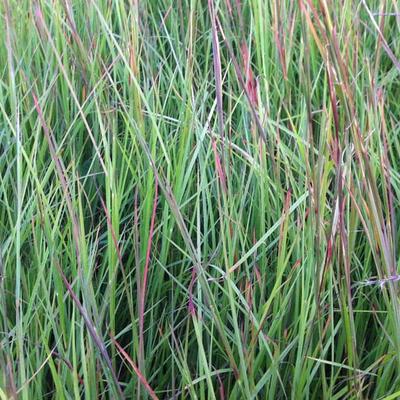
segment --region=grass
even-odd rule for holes
[[[1,0],[0,37],[0,161],[0,399],[200,399],[400,399],[400,315],[398,262],[400,174],[399,74],[400,70],[400,5],[394,0],[278,0],[274,1],[254,0],[131,0]]]

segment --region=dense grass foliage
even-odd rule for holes
[[[398,263],[400,174],[400,83],[400,4],[395,0],[49,0],[2,0],[0,31],[0,371],[0,399],[294,399],[396,399],[400,397],[400,316]]]

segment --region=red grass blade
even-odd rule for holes
[[[139,307],[139,359],[143,361],[144,353],[144,320],[145,306],[146,290],[150,258],[154,228],[155,221],[156,211],[158,200],[158,179],[156,174],[155,179],[155,192],[150,227],[146,254],[145,265],[143,275],[143,279],[140,290]]]
[[[118,350],[125,359],[130,365],[133,369],[138,378],[145,388],[150,396],[153,400],[159,400],[159,399],[141,372],[130,357],[122,347],[115,339],[115,338],[111,337],[111,339],[114,344],[117,348]]]

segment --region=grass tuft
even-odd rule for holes
[[[400,396],[399,208],[400,184],[400,128],[398,103],[400,63],[400,6],[395,0],[275,0],[206,0],[114,0],[3,0],[0,4],[0,192],[0,399],[310,399],[394,399]]]

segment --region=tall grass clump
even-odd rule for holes
[[[399,207],[400,185],[400,4],[395,0],[51,0],[1,0],[0,47],[0,399],[311,399],[400,399]]]

